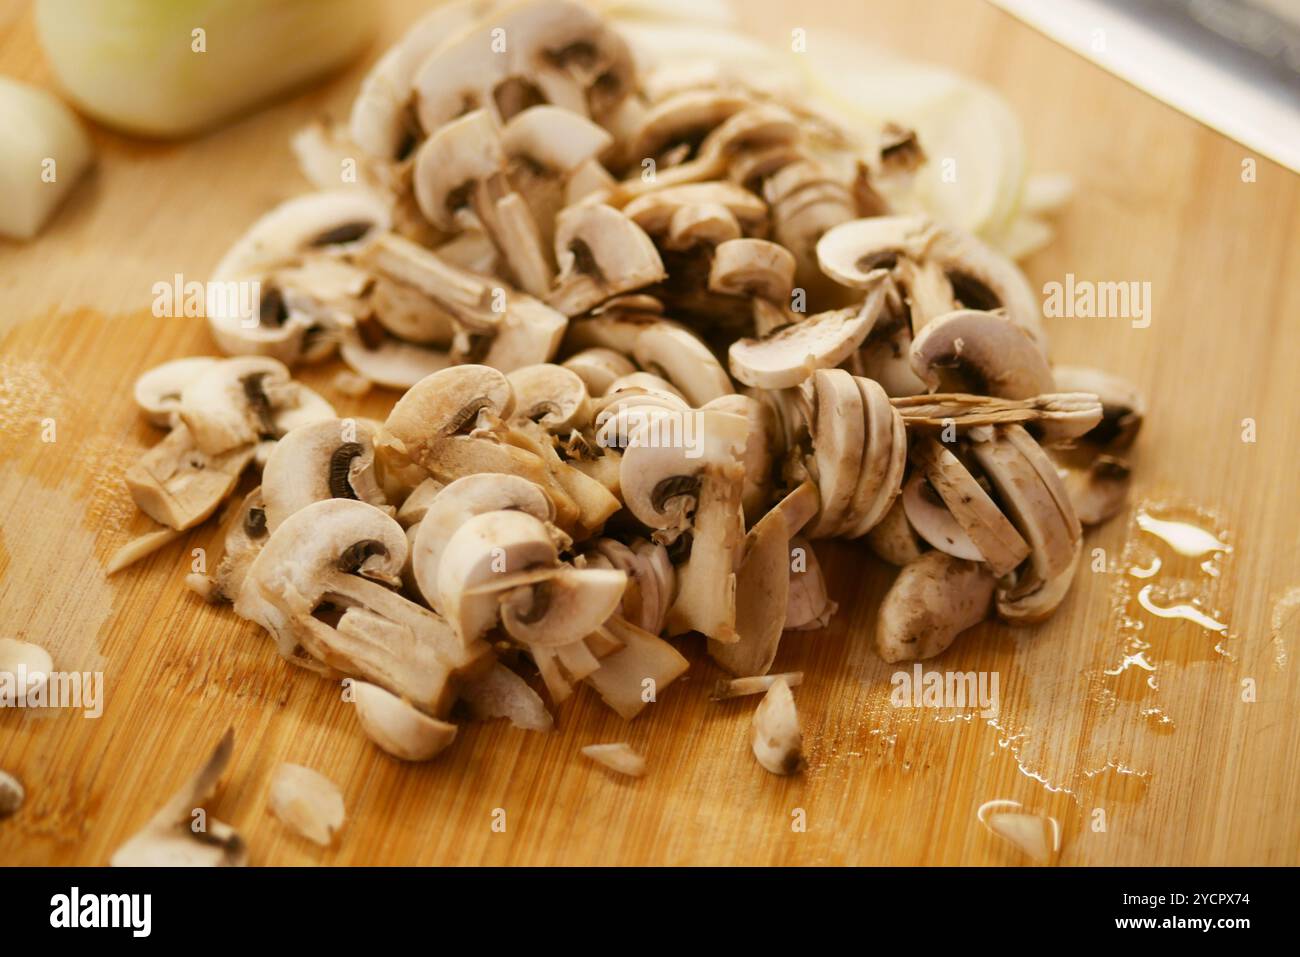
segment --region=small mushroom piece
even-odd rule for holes
[[[202,767],[187,781],[180,791],[165,803],[146,825],[112,855],[110,867],[187,867],[242,866],[247,862],[247,848],[242,838],[231,826],[208,815],[203,828],[196,830],[194,812],[210,798],[233,753],[234,734],[232,729],[227,731]]]
[[[1021,400],[1000,399],[977,395],[941,393],[924,395],[896,396],[890,401],[901,413],[908,427],[936,432],[952,427],[962,432],[984,426],[1022,423],[1033,429],[1043,442],[1064,443],[1082,436],[1102,420],[1102,405],[1095,395],[1083,393],[1054,393]]]
[[[812,411],[810,426],[821,512],[809,531],[810,537],[823,538],[836,535],[845,523],[860,479],[864,445],[866,441],[863,396],[853,376],[842,369],[818,369],[801,386],[801,392]]]
[[[431,760],[447,748],[455,739],[458,728],[453,724],[430,717],[381,687],[362,681],[356,681],[352,684],[355,712],[364,732],[383,751],[401,760],[416,762]]]
[[[1037,345],[1023,329],[996,313],[962,310],[934,319],[919,332],[911,346],[912,369],[933,391],[964,392],[1014,399],[1023,399],[1056,391],[1051,370]]]
[[[557,648],[578,641],[597,630],[619,607],[628,579],[624,572],[611,569],[578,569],[561,566],[552,570],[539,580],[511,589],[501,598],[501,619],[504,629],[512,638],[530,647]]]
[[[748,437],[741,458],[745,473],[742,500],[747,525],[752,525],[761,518],[769,502],[773,484],[773,467],[778,451],[777,423],[771,406],[751,396],[737,393],[718,397],[703,405],[703,409],[713,409],[745,417],[749,424]]]
[[[335,784],[317,771],[297,764],[282,763],[276,769],[272,778],[268,799],[268,806],[272,813],[296,834],[324,847],[328,847],[344,823],[345,811],[343,796]]]
[[[387,499],[375,475],[374,435],[377,430],[367,422],[350,419],[331,419],[305,425],[292,430],[276,443],[263,470],[262,492],[267,528],[273,532],[290,515],[311,503],[331,498],[354,499],[387,509]]]
[[[790,540],[789,547],[790,559],[789,592],[783,630],[816,630],[826,627],[838,609],[838,604],[829,597],[821,567],[811,543],[797,535]]]
[[[879,523],[868,533],[867,544],[877,556],[888,563],[901,567],[921,556],[927,544],[918,536],[907,517],[903,497],[898,497]]]
[[[152,424],[166,428],[172,427],[176,422],[176,415],[179,410],[182,389],[186,384],[221,360],[206,355],[173,360],[148,370],[137,379],[134,386],[134,397],[137,404]]]
[[[22,693],[34,695],[47,684],[53,669],[53,659],[44,648],[37,644],[10,638],[0,638],[0,676],[5,676],[3,684],[7,685],[11,695]]]
[[[766,770],[774,774],[784,776],[798,773],[805,765],[802,752],[802,734],[790,685],[782,678],[778,678],[767,691],[754,714],[751,733],[751,746],[758,763]]]
[[[636,339],[633,354],[638,364],[644,369],[663,376],[676,387],[693,407],[701,407],[713,400],[734,392],[730,377],[714,355],[697,336],[683,327],[666,320],[647,326]]]
[[[259,486],[248,493],[235,511],[234,519],[226,534],[223,554],[216,572],[213,593],[213,597],[233,603],[238,599],[249,567],[269,536],[264,500]]]
[[[731,373],[739,382],[766,389],[779,389],[797,386],[816,370],[836,367],[863,343],[875,322],[883,300],[883,288],[870,292],[861,306],[820,313],[778,328],[759,339],[742,338],[731,345],[728,352]]]
[[[461,688],[461,699],[476,719],[485,720],[501,717],[507,718],[513,726],[521,729],[548,732],[554,728],[553,719],[539,695],[515,672],[498,662],[485,675]]]
[[[191,528],[211,516],[235,487],[243,470],[254,458],[253,444],[236,447],[219,454],[209,455],[199,450],[188,428],[182,424],[176,426],[166,437],[127,469],[125,477],[127,486],[137,506],[154,520],[173,529],[180,530]]]
[[[631,777],[643,777],[646,770],[646,760],[642,755],[633,750],[627,742],[619,742],[610,744],[596,744],[584,746],[581,750],[582,754],[612,771],[618,774]]]
[[[658,251],[645,231],[625,213],[607,205],[594,203],[567,207],[557,217],[554,243],[559,272],[555,287],[547,298],[549,304],[566,315],[572,316],[584,313],[615,296],[649,286],[663,279],[666,273]]]
[[[433,478],[422,480],[407,496],[395,516],[399,523],[408,530],[421,522],[435,498],[446,486]]]
[[[536,422],[551,433],[565,434],[576,428],[584,428],[590,422],[590,404],[586,384],[576,372],[559,365],[543,363],[514,369],[507,376],[515,397],[514,415]]]
[[[10,773],[0,770],[0,820],[12,816],[20,809],[25,799],[25,791],[20,781]]]
[[[555,515],[554,506],[538,486],[519,476],[495,473],[479,473],[460,478],[441,489],[428,505],[412,544],[411,561],[413,572],[421,593],[435,610],[442,608],[438,585],[443,556],[453,535],[470,519],[490,512],[511,511],[528,515],[543,523],[550,523]],[[557,533],[547,532],[552,541]]]
[[[280,654],[288,660],[381,685],[435,717],[445,714],[454,699],[456,681],[489,665],[491,653],[485,644],[458,637],[443,619],[379,583],[396,584],[408,554],[407,536],[396,521],[374,506],[356,500],[332,498],[310,504],[289,516],[272,534],[250,566],[234,610],[274,635]]]
[[[718,679],[710,696],[710,701],[723,701],[755,694],[765,694],[777,680],[784,680],[789,688],[794,688],[803,683],[803,672],[789,672],[787,673],[744,677],[728,679]]]
[[[996,579],[986,565],[957,558],[937,550],[927,552],[903,567],[879,606],[875,639],[877,651],[886,663],[927,659],[942,653],[960,633],[984,620],[990,614]]]
[[[734,296],[755,297],[783,305],[788,304],[795,284],[796,261],[792,253],[776,243],[761,239],[735,238],[717,244],[709,270],[708,288],[715,293]]]
[[[866,421],[861,459],[861,471],[840,533],[842,537],[859,538],[878,524],[900,493],[903,473],[906,467],[908,436],[901,416],[892,406],[884,389],[871,379],[855,375],[854,380],[860,392]]]
[[[572,370],[585,383],[589,396],[602,396],[616,379],[636,372],[636,367],[625,355],[612,349],[601,347],[591,347],[578,352],[563,361],[563,367]]]
[[[1064,484],[1074,509],[1081,523],[1088,526],[1101,524],[1121,511],[1126,503],[1132,472],[1128,464],[1119,458],[1108,455],[1099,455],[1087,468],[1066,468]]]
[[[688,670],[689,662],[669,643],[615,616],[603,626],[622,647],[600,660],[598,669],[583,680],[592,686],[608,706],[625,719],[632,720],[671,683]],[[647,689],[654,693],[647,699]]]
[[[195,446],[206,455],[218,455],[265,438],[279,438],[275,414],[280,409],[296,405],[299,398],[298,387],[291,379],[288,369],[279,361],[268,357],[251,356],[229,359],[216,364],[188,382],[182,390],[178,414],[193,436]]]
[[[105,575],[109,576],[147,557],[179,537],[181,531],[171,528],[162,528],[139,536],[127,542],[111,556],[105,567]]]
[[[1145,413],[1145,403],[1137,387],[1115,374],[1082,366],[1056,366],[1053,371],[1060,390],[1068,392],[1093,393],[1101,400],[1101,421],[1082,436],[1086,441],[1106,449],[1119,450],[1130,446],[1140,430]]]
[[[381,334],[377,343],[367,343],[358,335],[345,335],[340,345],[340,355],[351,369],[369,383],[396,389],[408,389],[426,377],[451,365],[450,356],[446,352],[397,339],[390,335]]]

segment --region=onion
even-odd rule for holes
[[[0,235],[23,239],[32,238],[92,162],[92,146],[82,126],[70,109],[50,93],[0,76],[0,195],[5,199],[0,205]]]

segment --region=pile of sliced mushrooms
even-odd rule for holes
[[[227,358],[182,358],[144,374],[135,391],[143,412],[169,432],[127,475],[135,502],[166,529],[128,547],[120,565],[218,513],[251,467],[262,482],[231,507],[224,555],[211,576],[190,575],[190,587],[266,629],[283,659],[350,684],[361,729],[385,751],[407,761],[429,760],[454,742],[457,718],[508,717],[523,728],[550,729],[554,710],[585,683],[625,720],[635,717],[689,667],[673,640],[697,632],[729,675],[714,697],[764,693],[751,740],[759,763],[779,775],[803,766],[792,689],[803,675],[769,675],[783,632],[823,628],[835,612],[811,543],[853,538],[900,570],[879,608],[875,647],[887,663],[932,658],[980,621],[1042,622],[1063,602],[1080,561],[1082,525],[1103,521],[1122,506],[1130,473],[1119,453],[1141,425],[1142,400],[1128,384],[1099,371],[1050,364],[1037,297],[1014,263],[972,235],[890,205],[926,157],[915,135],[896,126],[860,138],[811,107],[718,69],[642,66],[616,28],[589,7],[556,0],[509,5],[465,2],[437,8],[372,68],[346,122],[315,124],[293,144],[318,191],[290,200],[258,220],[221,260],[213,280],[261,284],[256,317],[209,300],[210,331]],[[385,421],[339,418],[328,401],[294,379],[291,370],[341,355],[345,378],[401,391]],[[587,752],[617,770],[640,774],[645,762],[619,743]]]

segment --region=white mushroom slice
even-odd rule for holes
[[[206,455],[198,449],[188,428],[179,424],[159,443],[127,469],[125,477],[127,486],[137,506],[154,520],[173,529],[182,530],[193,527],[211,516],[234,488],[243,470],[254,457],[254,449],[251,444],[214,455]]]
[[[612,349],[600,347],[595,347],[581,350],[563,361],[562,366],[575,372],[586,386],[589,395],[602,396],[614,381],[621,377],[635,373],[636,367],[626,356]]]
[[[621,509],[621,502],[599,476],[587,474],[562,458],[558,451],[556,439],[539,424],[526,420],[514,420],[509,439],[521,447],[531,451],[542,460],[548,473],[568,497],[574,509],[572,513],[566,512],[562,519],[564,529],[576,539],[582,540],[599,531],[610,518]],[[606,471],[612,472],[617,468],[611,462]],[[557,508],[557,522],[561,519]]]
[[[137,404],[153,425],[168,428],[173,425],[180,405],[181,391],[186,384],[221,360],[212,357],[198,356],[173,360],[148,370],[137,379],[134,388],[134,397]]]
[[[390,214],[384,202],[364,189],[344,189],[310,194],[287,201],[262,217],[233,245],[216,267],[207,293],[205,312],[212,335],[223,352],[232,355],[266,355],[288,363],[323,358],[334,346],[330,333],[352,321],[346,294],[339,302],[324,301],[290,272],[277,280],[276,273],[302,265],[304,258],[319,258],[349,251],[391,226]],[[259,283],[259,301],[247,302],[245,292],[253,282]],[[358,281],[365,276],[341,263],[336,266]]]
[[[445,487],[442,483],[430,478],[422,481],[409,493],[398,510],[395,517],[403,527],[409,529],[422,521],[435,498]]]
[[[417,345],[446,349],[451,346],[457,329],[456,316],[436,300],[426,295],[421,289],[383,275],[370,277],[366,299],[370,315],[376,324],[399,339]],[[364,334],[358,337],[366,344],[371,336]],[[366,323],[358,323],[358,328],[364,328]]]
[[[479,473],[458,479],[443,487],[428,504],[412,545],[411,561],[415,578],[424,597],[435,610],[441,607],[438,586],[442,557],[452,536],[471,518],[491,512],[513,511],[529,515],[543,523],[550,522],[554,517],[554,506],[538,485],[517,476],[495,473]]]
[[[287,518],[271,535],[250,567],[234,610],[268,630],[276,639],[281,655],[291,661],[301,661],[305,655],[334,672],[380,684],[433,716],[445,714],[455,696],[454,680],[486,666],[491,657],[487,646],[468,638],[462,641],[442,619],[378,583],[396,583],[409,551],[406,536],[398,522],[368,503],[344,499],[329,499],[308,505]]]
[[[790,561],[788,598],[783,630],[816,630],[826,627],[838,609],[838,604],[830,599],[821,567],[811,543],[802,537],[795,536],[790,539],[789,546]],[[800,561],[795,560],[796,551],[800,556]]]
[[[715,247],[726,242],[739,240],[742,235],[742,227],[735,215],[724,205],[719,203],[705,203],[697,205],[679,207],[670,218],[667,234],[660,241],[665,249],[676,251],[690,250],[702,244]]]
[[[779,328],[760,339],[740,339],[731,345],[728,353],[731,373],[738,380],[748,385],[768,389],[790,388],[798,385],[816,370],[836,367],[863,343],[875,322],[883,299],[883,289],[870,292],[862,306],[824,312]]]
[[[529,107],[508,120],[502,129],[501,138],[504,151],[508,156],[526,159],[531,168],[567,175],[583,164],[598,157],[612,144],[612,137],[605,129],[571,111],[551,105]]]
[[[476,719],[485,720],[501,717],[507,718],[513,726],[521,729],[548,732],[554,728],[553,719],[539,695],[518,674],[498,662],[485,675],[461,688],[461,698]]]
[[[902,257],[923,261],[932,226],[923,215],[885,216],[857,219],[837,225],[817,241],[816,251],[819,265],[825,274],[844,286],[866,289],[880,281],[884,273],[893,269]]]
[[[426,377],[449,366],[452,362],[446,352],[384,336],[378,345],[370,345],[356,336],[344,336],[340,348],[341,356],[352,370],[369,382],[393,389],[408,389]]]
[[[501,371],[510,372],[529,365],[550,362],[558,351],[567,327],[567,321],[562,313],[536,300],[522,296],[511,298],[482,361]]]
[[[868,533],[867,542],[872,551],[884,561],[900,567],[920,557],[926,545],[911,526],[906,514],[903,500],[900,496],[894,502],[878,524]]]
[[[751,525],[760,519],[768,504],[773,484],[773,466],[777,453],[777,425],[772,407],[748,395],[732,394],[719,397],[703,405],[702,409],[711,409],[744,416],[749,424],[748,437],[741,458],[745,471],[742,499],[747,525]]]
[[[916,442],[914,456],[921,469],[905,493],[905,506],[910,525],[934,547],[955,557],[987,562],[996,576],[1008,575],[1030,554],[1030,547],[997,505],[957,456],[931,438],[925,437]]]
[[[790,541],[818,512],[817,488],[807,481],[786,497],[756,524],[745,539],[743,555],[736,574],[735,640],[729,642],[710,633],[709,654],[726,670],[735,675],[765,674],[775,659],[787,615],[791,561]]]
[[[342,794],[334,783],[315,770],[297,764],[283,763],[277,767],[272,779],[268,796],[268,806],[272,813],[294,832],[318,845],[328,847],[344,823],[345,811]]]
[[[751,746],[758,763],[766,770],[774,774],[784,776],[798,773],[805,765],[802,753],[802,735],[794,702],[790,687],[784,679],[778,678],[770,687],[755,712],[751,732]]]
[[[765,694],[776,681],[784,681],[791,689],[802,684],[804,676],[802,672],[788,672],[788,673],[751,676],[728,679],[718,679],[710,696],[711,701],[722,701],[757,694]]]
[[[638,778],[644,776],[646,769],[645,757],[635,751],[625,741],[611,744],[596,744],[584,746],[581,750],[582,754],[618,774]]]
[[[624,150],[626,161],[635,163],[644,158],[670,160],[663,165],[671,165],[672,156],[681,152],[681,147],[698,138],[701,133],[712,130],[749,105],[748,99],[733,92],[711,89],[688,89],[670,95],[657,102],[641,117],[637,128]]]
[[[356,499],[384,509],[387,500],[376,479],[373,441],[375,429],[365,421],[332,419],[309,424],[292,430],[277,442],[264,467],[262,486],[267,528],[273,532],[289,516],[309,504],[329,498]]]
[[[607,411],[612,404],[623,403],[634,400],[636,404],[654,404],[667,408],[685,411],[690,407],[681,391],[665,378],[650,372],[638,371],[621,377],[612,382],[602,398],[606,400],[603,411]]]
[[[882,601],[878,611],[875,640],[878,653],[886,663],[927,659],[942,653],[961,632],[986,619],[990,613],[996,581],[987,566],[953,557],[941,551],[930,551],[904,566]]]
[[[627,575],[621,571],[591,568],[583,569],[559,567],[538,581],[512,589],[501,598],[501,620],[505,630],[512,638],[530,647],[557,648],[572,644],[597,630],[617,610],[627,583]]]
[[[12,816],[20,809],[25,800],[25,791],[20,781],[15,777],[7,772],[0,770],[0,820]]]
[[[1113,456],[1100,455],[1086,468],[1070,468],[1065,471],[1064,484],[1074,509],[1081,523],[1085,525],[1098,525],[1119,513],[1126,503],[1132,472],[1127,463]]]
[[[644,288],[663,279],[667,275],[657,249],[646,232],[624,213],[607,205],[594,203],[568,207],[557,218],[554,243],[559,272],[555,288],[548,297],[549,304],[568,316],[581,314],[616,295]]]
[[[216,571],[213,592],[215,598],[233,603],[240,595],[248,569],[266,541],[269,534],[264,503],[260,485],[248,493],[235,511],[234,517],[225,537],[223,554]]]
[[[139,536],[127,542],[112,555],[105,567],[105,574],[110,576],[150,555],[179,537],[181,531],[171,528],[162,528]]]
[[[603,626],[624,646],[601,660],[599,668],[583,680],[595,689],[605,703],[623,718],[629,720],[633,719],[668,686],[689,668],[689,663],[671,644],[614,616]],[[647,698],[647,690],[653,693]]]
[[[824,538],[837,534],[848,517],[861,472],[864,444],[866,440],[863,396],[853,376],[841,369],[819,369],[800,387],[813,412],[810,425],[821,505],[819,516],[809,531],[810,538]]]
[[[1123,449],[1131,445],[1141,427],[1145,411],[1145,403],[1137,387],[1126,380],[1112,373],[1081,366],[1055,366],[1053,372],[1059,389],[1066,392],[1092,393],[1097,395],[1101,404],[1101,422],[1083,436],[1089,441],[1108,449]]]
[[[911,365],[916,374],[934,391],[965,392],[1015,399],[1022,399],[1056,391],[1051,371],[1037,345],[1023,329],[996,313],[963,310],[932,320],[916,336],[911,347]]]
[[[854,380],[861,394],[865,425],[860,472],[851,503],[840,532],[843,537],[856,538],[865,534],[878,523],[899,493],[906,456],[905,428],[898,413],[894,410],[884,389],[873,380],[855,376]]]
[[[448,747],[456,737],[457,727],[453,724],[430,717],[381,687],[362,681],[354,681],[352,685],[355,712],[364,732],[380,749],[401,760],[416,762],[431,760]]]
[[[178,414],[193,436],[196,448],[209,455],[217,455],[265,438],[279,437],[274,416],[277,410],[297,403],[299,387],[291,380],[287,367],[275,359],[249,356],[230,359],[218,363],[187,383],[182,390]]]
[[[983,426],[1023,423],[1034,428],[1044,442],[1062,443],[1081,436],[1100,423],[1102,416],[1101,404],[1095,395],[1080,393],[1055,393],[1022,400],[1003,399],[958,393],[903,396],[894,397],[891,402],[902,414],[909,428],[940,431],[951,426],[959,430],[967,430]]]
[[[666,236],[671,230],[672,222],[683,208],[724,206],[739,224],[742,231],[749,234],[761,228],[767,217],[767,206],[761,198],[735,184],[720,182],[707,182],[661,188],[634,199],[623,207],[623,212],[651,236]]]
[[[42,647],[33,643],[10,638],[0,638],[0,675],[7,675],[5,682],[14,693],[20,688],[25,689],[26,694],[35,696],[48,682],[54,666],[52,656]]]
[[[788,304],[794,287],[796,263],[794,256],[782,246],[766,240],[738,238],[719,243],[716,248],[709,272],[708,289],[719,294],[748,297],[758,297],[773,303]]]
[[[693,407],[700,407],[717,398],[734,392],[731,380],[715,356],[699,338],[685,328],[665,320],[649,326],[637,337],[633,354],[638,364],[645,370],[660,374],[675,386]]]
[[[195,811],[208,800],[229,763],[233,750],[233,730],[228,730],[205,763],[185,784],[178,793],[168,800],[140,831],[134,835],[113,854],[109,864],[114,867],[188,867],[243,866],[247,859],[247,849],[241,837],[231,826],[208,815],[203,828],[195,830]]]
[[[550,432],[564,434],[575,428],[584,428],[590,422],[590,405],[586,384],[576,372],[562,366],[545,363],[516,368],[507,375],[515,397],[514,414],[537,423]]]
[[[528,575],[535,581],[542,573],[549,573],[558,562],[558,552],[554,538],[544,522],[527,513],[515,511],[490,511],[465,519],[445,543],[444,554],[456,556],[456,560],[439,562],[435,586],[427,581],[426,566],[416,566],[422,592],[436,586],[437,604],[461,640],[468,643],[479,639],[498,622],[500,594],[522,586],[521,576]],[[422,530],[432,525],[427,516],[420,526]]]

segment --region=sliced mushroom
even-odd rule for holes
[[[601,697],[604,702],[623,718],[630,720],[638,715],[665,688],[689,669],[689,662],[669,643],[614,616],[604,626],[623,647],[602,659],[598,669],[584,679]]]
[[[792,694],[789,686],[783,678],[778,678],[770,687],[755,712],[751,732],[751,746],[756,759],[765,770],[778,775],[791,775],[799,772],[805,765],[802,753],[802,735]]]
[[[177,530],[189,529],[210,517],[233,490],[243,470],[254,458],[253,444],[236,447],[216,455],[208,455],[199,450],[189,429],[184,424],[176,426],[162,441],[126,470],[126,484],[137,506],[157,522]]]
[[[990,614],[996,579],[986,565],[957,558],[937,550],[928,552],[904,566],[879,607],[875,639],[877,651],[886,663],[927,659],[942,653],[960,633],[984,620]]]
[[[556,648],[571,644],[594,632],[614,613],[622,599],[627,580],[626,573],[611,569],[582,569],[559,567],[540,580],[515,587],[504,594],[501,601],[501,618],[505,631],[514,639],[530,647]]]
[[[920,557],[927,545],[916,533],[907,517],[903,497],[898,497],[878,524],[868,533],[867,542],[872,551],[884,561],[900,567]]]
[[[626,356],[612,349],[600,347],[595,347],[582,350],[564,360],[562,366],[576,373],[586,386],[589,395],[598,396],[604,395],[612,383],[619,378],[636,372],[636,368]]]
[[[264,357],[240,357],[218,363],[191,380],[182,389],[178,415],[193,436],[195,446],[204,454],[216,456],[265,438],[278,438],[281,433],[276,422],[276,411],[298,404],[301,388],[291,380],[288,369],[277,360]]]
[[[473,716],[481,721],[504,716],[516,728],[546,732],[554,729],[553,719],[539,695],[518,674],[499,662],[486,674],[462,688],[461,699],[469,708]]]
[[[914,371],[933,391],[966,392],[1015,399],[1023,399],[1056,391],[1051,371],[1038,347],[1022,327],[1012,324],[996,313],[962,310],[934,319],[916,336],[911,347],[911,363]]]
[[[273,774],[268,797],[268,806],[272,813],[295,833],[321,846],[329,846],[344,822],[345,812],[342,794],[334,783],[315,770],[297,764],[281,763]]]
[[[365,733],[381,750],[404,761],[427,761],[438,755],[454,741],[457,730],[455,725],[430,717],[383,688],[363,681],[355,681],[352,686],[356,716]]]
[[[665,278],[663,262],[646,232],[624,213],[605,204],[584,204],[567,208],[558,215],[555,233],[555,255],[560,270],[554,290],[547,300],[553,307],[570,316],[586,312],[617,295],[644,288]]]
[[[816,630],[826,627],[838,609],[838,604],[830,598],[820,564],[811,543],[802,537],[796,536],[789,541],[789,592],[783,630]],[[800,561],[794,560],[797,551]]]
[[[636,339],[633,354],[638,364],[644,369],[660,374],[675,386],[692,406],[702,407],[711,401],[734,391],[730,378],[717,359],[698,337],[686,329],[668,321],[662,321],[646,327]]]
[[[170,429],[175,423],[179,409],[182,389],[190,381],[221,360],[212,357],[198,356],[173,360],[148,370],[137,379],[134,388],[134,397],[137,404],[152,424]]]
[[[267,528],[273,532],[285,519],[308,504],[330,498],[354,499],[387,509],[387,500],[375,474],[374,436],[377,429],[365,421],[333,419],[309,424],[292,430],[277,442],[263,470],[262,493]]]
[[[1055,366],[1053,373],[1060,389],[1069,392],[1092,393],[1099,397],[1101,405],[1101,421],[1083,436],[1089,442],[1107,449],[1124,449],[1131,445],[1141,427],[1145,412],[1145,403],[1136,386],[1114,374],[1086,367],[1068,366]]]
[[[799,384],[816,370],[832,368],[845,360],[864,340],[875,322],[884,294],[878,290],[869,294],[862,306],[821,313],[776,329],[760,339],[741,339],[731,345],[728,353],[731,373],[738,380],[748,385],[768,389],[790,388]]]
[[[584,428],[591,418],[589,398],[586,384],[576,372],[562,366],[544,363],[524,367],[511,371],[507,376],[515,396],[515,415],[537,423],[549,431],[558,434],[565,434],[576,428]]]
[[[1119,458],[1107,455],[1100,455],[1085,468],[1070,468],[1065,471],[1064,484],[1073,507],[1081,523],[1085,525],[1098,525],[1119,513],[1126,503],[1132,472],[1128,464]]]

